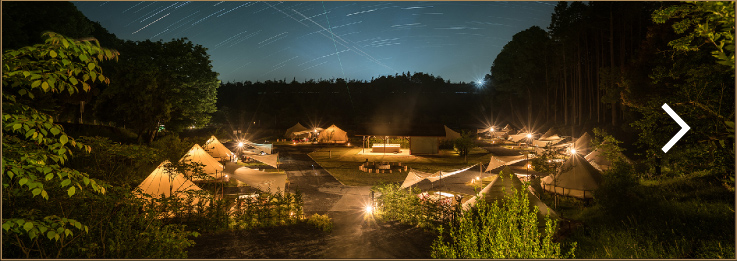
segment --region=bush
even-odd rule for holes
[[[642,189],[636,176],[632,165],[622,162],[615,162],[611,169],[603,174],[604,179],[600,187],[594,193],[594,197],[598,205],[607,213],[616,215],[628,213],[630,209],[642,202]]]
[[[440,222],[446,221],[452,216],[453,208],[451,205],[442,203],[442,202],[430,199],[422,199],[416,195],[422,193],[418,188],[408,189],[401,189],[399,185],[391,184],[375,186],[373,190],[378,192],[382,195],[376,201],[377,208],[375,212],[376,216],[381,219],[397,221],[409,225],[416,225],[422,227],[431,227]]]
[[[498,202],[488,203],[484,200],[480,200],[475,207],[459,216],[450,223],[448,234],[444,233],[444,227],[439,228],[440,235],[432,244],[432,257],[445,259],[452,258],[492,258],[515,259],[544,258],[574,258],[576,243],[572,244],[568,254],[562,254],[560,243],[553,242],[553,236],[557,229],[557,222],[546,216],[544,232],[539,231],[537,217],[537,207],[530,208],[527,194],[525,190],[519,191],[513,189],[514,193],[507,194],[500,204]]]
[[[322,215],[318,214],[314,214],[307,220],[308,224],[312,225],[321,230],[325,232],[331,232],[333,227],[333,223],[331,219],[326,215],[328,214]]]

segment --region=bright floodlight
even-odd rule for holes
[[[572,155],[575,154],[576,154],[576,149],[574,148],[573,147],[570,151]]]
[[[371,205],[367,205],[364,210],[367,214],[371,214],[373,210],[373,207]]]
[[[532,138],[532,134],[528,133],[527,136],[528,140],[530,138]]]
[[[243,142],[239,142],[238,145],[238,147],[241,147],[245,144]]]
[[[317,129],[314,129],[314,132],[317,132]]]
[[[494,128],[492,127],[490,127],[490,131],[493,132],[494,132]]]

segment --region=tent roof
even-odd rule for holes
[[[285,133],[285,137],[289,137],[293,132],[298,132],[306,130],[308,130],[307,128],[302,125],[298,122],[298,123],[291,127],[287,129]]]
[[[586,131],[582,136],[575,140],[574,145],[575,149],[584,153],[589,153],[591,150],[591,137]]]
[[[174,170],[168,170],[164,167],[171,163],[167,160],[163,162],[155,169],[152,172],[138,187],[145,193],[150,195],[154,198],[160,198],[162,194],[166,197],[171,196],[172,192],[176,194],[180,197],[185,198],[185,195],[177,192],[192,190],[202,190],[197,185],[183,177],[184,176]],[[143,195],[137,195],[140,197]]]
[[[481,178],[488,177],[490,174],[480,173],[478,169],[472,168],[476,165],[451,172],[443,172],[441,180],[440,172],[434,173],[430,176],[412,185],[419,188],[423,191],[433,190],[467,194],[468,195],[473,195],[477,193],[473,186],[467,184],[477,177]]]
[[[277,168],[278,157],[278,153],[274,154],[266,155],[250,155],[248,156],[258,161],[273,167]]]
[[[554,133],[552,126],[550,129],[541,136],[540,137],[539,139],[544,139],[553,135]]]
[[[602,151],[602,148],[598,148],[593,151],[584,157],[585,159],[598,169],[603,170],[607,170],[612,164],[611,162]],[[616,156],[620,157],[627,162],[631,162],[632,161],[620,152],[616,152]]]
[[[453,130],[444,125],[446,139],[456,139],[461,137],[460,133]]]
[[[197,144],[195,144],[180,160],[180,162],[197,162],[203,164],[203,171],[208,174],[217,178],[216,174],[222,172],[224,166],[221,164]]]
[[[320,132],[318,136],[318,141],[346,141],[348,140],[346,132],[335,125],[334,124]],[[326,136],[330,133],[333,136]]]
[[[488,185],[480,192],[484,194],[484,198],[487,202],[496,201],[500,202],[505,196],[511,194],[513,188],[518,191],[523,190],[527,193],[531,208],[538,206],[538,218],[542,220],[544,216],[549,214],[552,217],[557,217],[557,214],[538,198],[538,197],[531,193],[529,189],[523,188],[523,184],[512,170],[507,165],[500,173],[494,181]]]
[[[287,173],[271,173],[245,167],[237,168],[232,175],[232,177],[241,182],[245,183],[262,191],[266,192],[275,193],[278,191],[283,193],[285,189],[287,177]]]
[[[525,155],[520,155],[516,156],[491,156],[489,166],[488,164],[486,171],[484,172],[489,172],[502,166],[504,166],[516,163],[525,159]]]
[[[586,191],[597,190],[602,181],[603,177],[600,171],[595,168],[579,154],[575,154],[568,159],[561,167],[560,171],[556,175],[552,177],[552,183],[546,183],[559,187]]]
[[[522,134],[509,135],[509,139],[514,142],[518,142],[522,140],[527,138],[527,133],[520,133]]]
[[[221,158],[226,158],[231,156],[235,154],[232,152],[221,143],[215,136],[211,136],[211,138],[205,143],[204,148],[212,157]]]

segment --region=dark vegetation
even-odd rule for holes
[[[480,85],[453,82],[419,72],[383,76],[367,81],[341,79],[219,83],[205,48],[187,40],[125,42],[82,15],[70,2],[3,2],[3,30],[2,127],[3,137],[2,246],[4,258],[183,258],[197,234],[280,225],[313,225],[326,232],[331,228],[330,218],[317,215],[309,221],[302,220],[299,194],[241,202],[231,216],[231,205],[219,200],[160,219],[161,211],[185,203],[169,199],[154,203],[134,197],[131,192],[162,160],[177,161],[188,148],[215,133],[231,133],[232,129],[255,127],[279,133],[299,121],[305,124],[336,124],[349,130],[358,123],[440,123],[452,126],[507,122],[519,128],[542,129],[552,125],[565,135],[577,135],[598,126],[617,138],[601,133],[597,136],[615,146],[618,139],[637,165],[619,164],[605,174],[605,180],[592,203],[562,198],[556,209],[562,216],[582,222],[585,229],[576,229],[560,240],[577,243],[576,258],[734,258],[734,2],[559,2],[547,31],[536,26],[516,34],[492,63],[490,73]],[[414,225],[446,223],[453,210],[436,210],[437,204],[424,204],[405,191],[383,188],[397,200],[384,202],[385,217]],[[668,154],[659,149],[681,128],[659,107],[667,102],[692,128]],[[445,145],[463,150],[470,146],[467,140]],[[536,163],[535,170],[554,171],[542,161]],[[479,222],[485,215],[469,215],[465,222]],[[436,256],[461,256],[448,251]],[[439,250],[455,248],[438,243]],[[551,206],[553,197],[541,196]],[[211,129],[185,130],[191,126]],[[413,213],[402,212],[402,208],[417,210]],[[464,233],[474,232],[459,225]]]

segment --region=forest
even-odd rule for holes
[[[214,211],[166,222],[146,214],[146,203],[134,198],[130,192],[161,160],[176,161],[192,142],[202,143],[202,137],[183,138],[190,128],[229,134],[235,129],[261,129],[265,138],[280,138],[285,129],[297,123],[326,127],[333,123],[350,132],[363,123],[439,123],[461,131],[509,123],[519,129],[538,132],[553,127],[565,135],[577,136],[598,127],[620,140],[627,156],[639,161],[611,177],[627,197],[612,199],[613,189],[592,204],[615,215],[588,219],[594,224],[615,224],[644,230],[601,230],[575,236],[583,246],[596,244],[584,240],[618,240],[603,234],[614,231],[637,243],[675,238],[672,244],[649,252],[644,257],[711,258],[734,258],[734,221],[735,139],[734,2],[593,2],[558,2],[548,28],[532,27],[516,34],[492,62],[483,82],[451,82],[437,75],[409,71],[377,76],[369,81],[345,79],[276,79],[263,82],[220,82],[205,47],[183,38],[166,41],[133,41],[120,39],[97,23],[89,20],[70,2],[3,2],[3,118],[3,258],[183,258],[197,234],[230,229],[221,212]],[[633,224],[630,218],[653,215],[648,209],[665,209],[684,224],[679,232],[652,220],[642,222],[653,229]],[[661,149],[681,127],[660,108],[667,102],[692,128],[668,154]],[[662,199],[643,192],[650,185],[664,186]],[[710,221],[694,228],[684,226],[700,218]],[[592,251],[576,257],[605,257]],[[637,209],[625,208],[629,201],[638,203]],[[213,225],[193,225],[211,220]],[[629,249],[617,252],[626,257]]]

